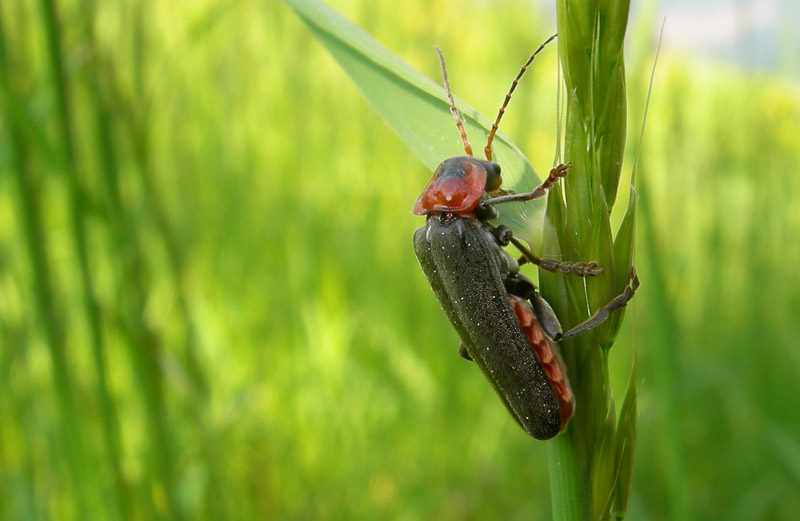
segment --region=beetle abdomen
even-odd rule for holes
[[[538,439],[549,439],[560,432],[562,424],[560,403],[509,301],[501,276],[500,255],[503,251],[479,220],[457,216],[449,217],[437,213],[429,216],[425,226],[416,230],[414,237],[415,250],[421,266],[433,290],[471,357],[481,369],[510,411],[527,433]]]
[[[547,336],[528,302],[509,293],[508,299],[533,350],[548,379],[555,396],[558,401],[561,414],[561,426],[559,430],[563,430],[574,412],[574,397],[566,375],[566,369],[557,348]]]

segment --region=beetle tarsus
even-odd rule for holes
[[[521,242],[510,234],[509,240],[522,254],[525,262],[519,262],[522,264],[529,262],[547,271],[555,273],[561,272],[568,274],[572,274],[583,277],[586,276],[595,276],[603,273],[603,267],[599,266],[597,262],[593,261],[589,262],[578,262],[560,261],[552,259],[546,259],[538,257]]]
[[[540,259],[537,265],[541,268],[554,273],[561,272],[567,274],[572,274],[583,277],[586,276],[595,276],[603,273],[603,268],[598,266],[597,262],[576,262],[560,261],[549,259]]]

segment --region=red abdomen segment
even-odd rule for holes
[[[508,299],[533,350],[546,375],[560,407],[561,417],[561,432],[565,427],[574,412],[574,397],[567,379],[565,367],[557,348],[545,334],[528,302],[508,293]]]

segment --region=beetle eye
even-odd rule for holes
[[[486,169],[487,173],[486,190],[491,191],[495,190],[499,188],[502,182],[501,173],[501,168],[499,164],[491,162],[485,162],[484,165]]]

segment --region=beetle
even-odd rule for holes
[[[564,333],[552,308],[538,292],[532,281],[520,272],[520,264],[530,263],[548,271],[593,277],[603,272],[596,262],[568,262],[539,258],[506,227],[490,224],[498,215],[495,205],[513,201],[529,201],[542,197],[552,185],[567,174],[570,165],[561,164],[552,169],[545,181],[531,192],[518,194],[501,190],[501,166],[492,161],[491,144],[507,105],[518,82],[535,57],[557,35],[553,35],[533,52],[514,79],[489,133],[484,151],[487,160],[475,158],[451,93],[443,53],[437,48],[449,107],[461,137],[466,155],[446,159],[436,169],[414,205],[413,214],[426,217],[425,225],[415,230],[413,242],[418,261],[434,293],[461,340],[459,351],[462,357],[477,364],[517,422],[528,434],[537,439],[550,439],[564,430],[574,411],[575,401],[556,342],[589,330],[603,322],[611,312],[625,306],[640,285],[633,268],[626,289],[584,322]],[[503,248],[511,243],[522,255],[519,262]]]

